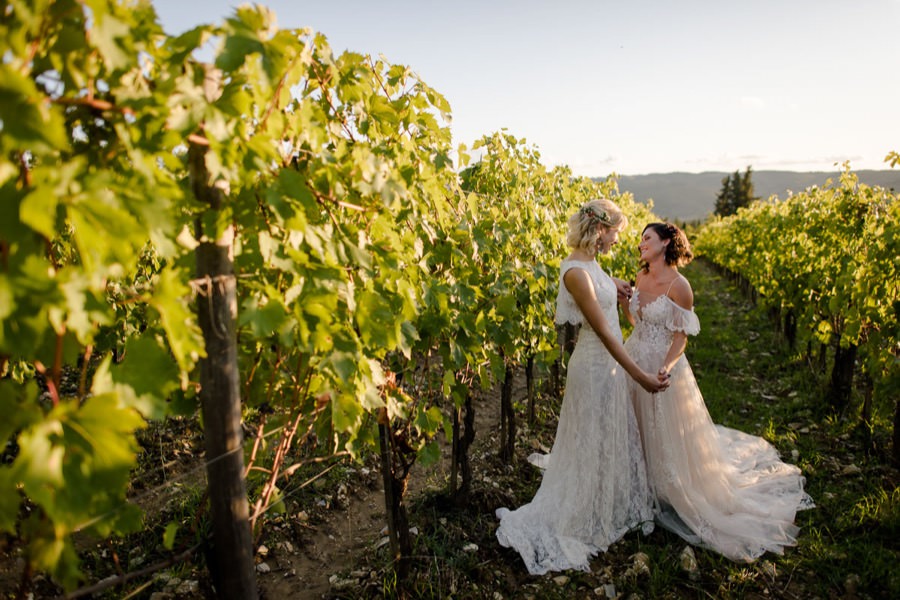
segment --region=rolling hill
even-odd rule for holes
[[[703,220],[713,212],[716,196],[722,187],[722,181],[731,173],[723,172],[711,172],[695,173],[676,172],[672,173],[618,176],[618,185],[621,192],[632,192],[636,201],[645,202],[652,200],[655,214],[670,220],[688,221]],[[799,192],[813,185],[824,186],[828,179],[838,179],[840,172],[799,172],[770,170],[766,171],[752,171],[752,179],[757,197],[767,198],[773,195],[783,199],[791,192]],[[862,183],[900,190],[900,170],[862,170],[854,172]]]

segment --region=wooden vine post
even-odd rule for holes
[[[379,443],[386,512],[392,560],[394,564],[394,571],[399,582],[404,582],[409,574],[411,566],[412,543],[406,506],[404,499],[408,482],[409,472],[415,459],[415,454],[409,452],[409,448],[397,444],[386,409],[380,408],[378,414]]]
[[[216,233],[204,231],[204,223],[217,222],[197,217],[195,236],[200,243],[195,250],[198,289],[197,306],[199,324],[205,341],[206,357],[201,361],[200,396],[203,420],[213,541],[211,572],[220,598],[239,600],[258,598],[244,468],[240,389],[235,330],[237,303],[233,258],[234,226],[230,225]],[[226,191],[211,181],[205,160],[208,148],[203,139],[193,139],[189,147],[189,167],[193,194],[213,213],[221,211]],[[221,91],[208,66],[205,89],[206,99],[212,103]]]

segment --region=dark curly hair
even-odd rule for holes
[[[646,225],[642,231],[642,235],[648,229],[653,229],[657,234],[661,240],[670,240],[670,242],[666,247],[664,259],[667,265],[679,267],[689,264],[694,256],[691,249],[690,244],[684,232],[674,225],[669,223],[654,222]],[[645,272],[649,270],[649,265],[642,261],[641,267]]]

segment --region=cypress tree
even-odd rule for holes
[[[739,208],[746,206],[759,198],[754,195],[754,186],[752,180],[752,169],[749,165],[743,175],[736,171],[722,180],[722,188],[717,195],[714,213],[719,216],[727,216],[736,213]]]

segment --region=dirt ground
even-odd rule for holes
[[[304,502],[286,502],[287,512],[267,520],[256,549],[257,580],[262,600],[288,598],[300,600],[369,595],[381,585],[385,566],[372,558],[387,542],[382,476],[374,457],[368,464],[345,464],[346,483],[314,482]],[[202,447],[202,431],[194,421],[175,421],[142,441],[146,454],[132,499],[151,517],[166,513],[186,493],[197,493],[205,487]],[[76,597],[196,600],[213,597],[209,577],[201,557],[188,557],[186,561],[92,595],[76,591]],[[130,546],[127,538],[114,547],[86,539],[75,542],[82,554],[87,587],[115,574],[109,574],[113,561],[119,575],[147,567],[165,553]],[[495,456],[499,423],[499,386],[495,389],[474,394],[475,440],[469,454],[475,464],[480,456]],[[425,493],[446,490],[450,471],[450,446],[440,432],[441,460],[427,468],[417,463],[411,470],[406,498],[408,506]],[[0,535],[0,599],[16,599],[25,565],[21,548],[12,536]],[[42,574],[32,578],[29,600],[64,597],[60,588]],[[525,396],[524,376],[518,375],[513,386],[513,401],[522,401]],[[476,478],[481,477],[477,465],[473,464]],[[412,517],[410,525],[415,533],[417,524]]]
[[[381,474],[374,465],[357,469],[360,484],[347,491],[346,505],[339,502],[324,515],[324,520],[313,525],[304,525],[299,529],[286,526],[273,528],[268,536],[270,541],[276,540],[273,548],[266,544],[267,555],[256,557],[268,566],[257,576],[262,598],[272,600],[283,598],[310,600],[356,593],[364,583],[373,584],[380,573],[356,567],[374,550],[387,542],[385,508]],[[450,448],[443,435],[439,434],[441,441],[441,461],[427,467],[415,464],[410,474],[407,504],[427,490],[445,489],[450,473]],[[499,427],[499,395],[495,390],[474,397],[476,438],[472,450],[473,455],[481,449],[489,437]],[[524,382],[517,379],[514,388],[514,398],[524,397]],[[417,527],[413,520],[411,528]]]

